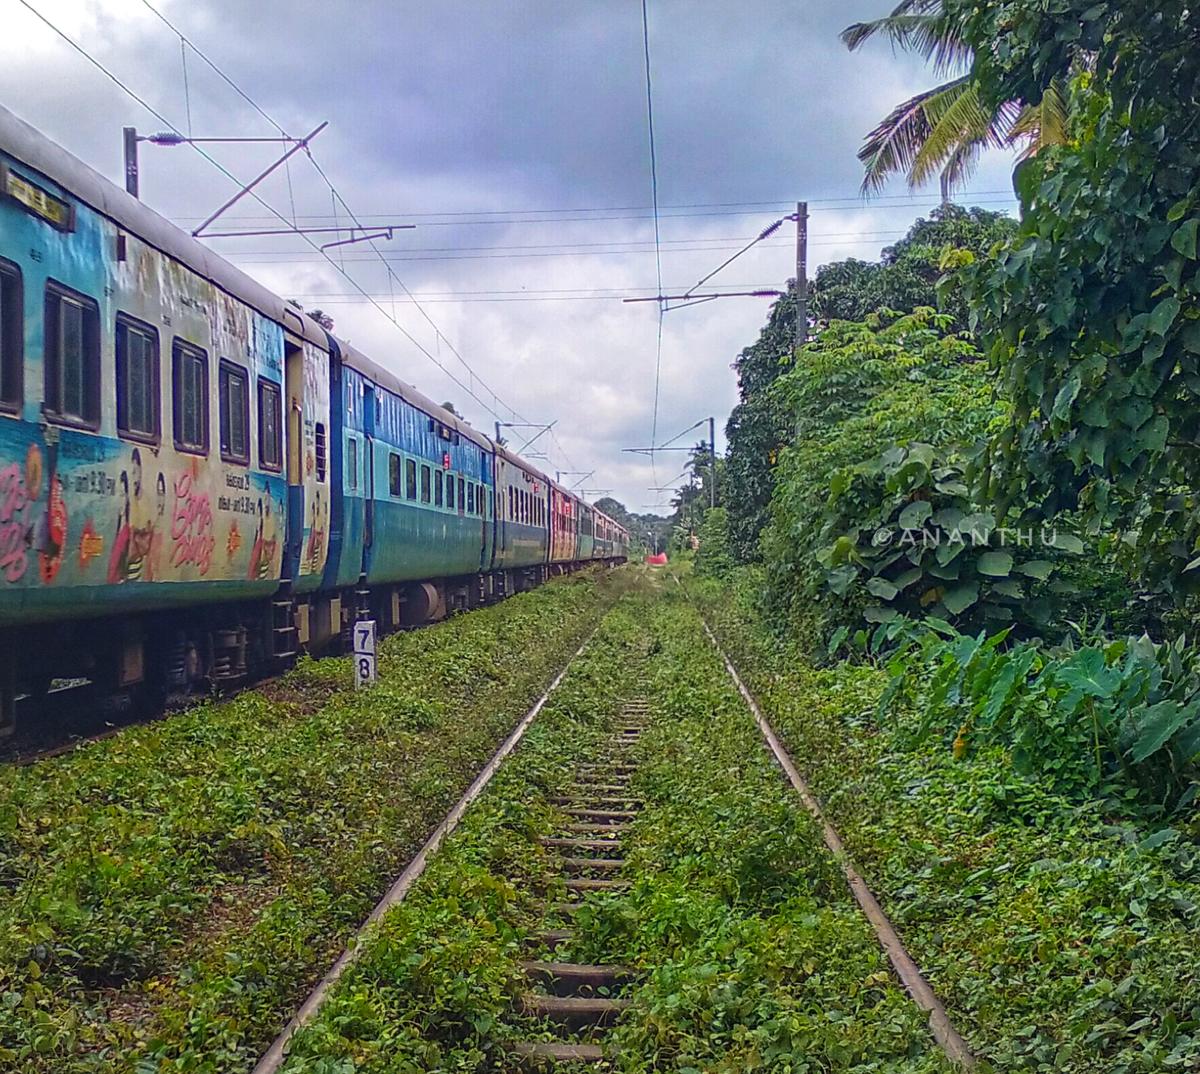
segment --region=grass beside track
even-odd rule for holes
[[[841,1071],[928,1074],[949,1069],[927,1033],[924,1019],[892,977],[882,954],[812,823],[771,758],[746,708],[682,595],[658,588],[618,603],[523,740],[402,904],[385,915],[356,964],[343,976],[312,1024],[295,1037],[285,1074],[397,1074],[514,1069],[504,1047],[544,1032],[516,1012],[523,982],[519,961],[533,956],[527,941],[546,922],[537,901],[561,899],[561,874],[537,839],[556,827],[551,797],[569,792],[575,764],[591,759],[625,696],[639,693],[650,702],[650,724],[633,749],[637,768],[631,785],[645,805],[621,841],[631,887],[619,894],[588,895],[572,920],[576,935],[553,956],[570,961],[624,963],[637,969],[631,1006],[612,1031],[613,1068],[630,1073],[658,1070],[692,1074]]]
[[[818,670],[763,629],[746,594],[707,581],[690,584],[714,630],[838,829],[850,853],[968,1041],[996,1070],[1118,1074],[1196,1069],[1200,1064],[1200,854],[1195,831],[1171,831],[1064,801],[1014,772],[1007,754],[997,748],[969,754],[960,760],[936,745],[910,746],[916,714],[902,713],[880,725],[874,710],[887,676],[869,667],[844,665]]]
[[[348,658],[304,663],[282,679],[224,702],[215,702],[26,768],[0,768],[0,1069],[26,1072],[173,1071],[222,1074],[248,1069],[421,842],[628,581],[627,572],[557,581],[492,607],[381,642],[378,686],[354,692]]]

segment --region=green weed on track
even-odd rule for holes
[[[762,1072],[884,1071],[923,1074],[949,1070],[918,1011],[892,977],[882,954],[812,823],[785,782],[689,605],[659,585],[625,599],[609,615],[517,749],[401,905],[386,914],[358,962],[343,976],[313,1023],[296,1036],[285,1074],[415,1074],[422,1071],[489,1071],[509,1069],[508,1044],[551,1034],[518,1012],[530,936],[546,925],[539,901],[561,899],[561,874],[538,839],[554,830],[556,814],[548,799],[570,789],[574,764],[589,760],[626,694],[638,689],[649,700],[651,721],[636,746],[632,788],[645,805],[621,839],[630,885],[623,893],[587,895],[573,917],[573,935],[555,959],[629,964],[636,971],[630,1006],[611,1034],[612,1067],[629,1073],[655,1070],[711,1074]]]
[[[224,702],[211,703],[31,767],[0,769],[0,1069],[26,1072],[175,1071],[221,1074],[248,1069],[423,839],[626,582],[619,576],[568,579],[425,630],[393,636],[381,644],[379,685],[355,693],[348,659],[307,662],[282,679]]]
[[[1151,828],[1057,796],[1036,780],[1017,775],[1006,752],[992,746],[959,759],[938,744],[913,745],[920,713],[900,713],[881,725],[874,710],[887,676],[867,666],[814,669],[768,633],[736,591],[703,582],[691,586],[719,638],[801,768],[855,861],[976,1054],[999,1070],[1123,1074],[1196,1069],[1200,1062],[1200,860],[1195,831]]]

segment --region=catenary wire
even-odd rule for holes
[[[389,287],[393,281],[399,285],[434,331],[436,341],[444,341],[468,374],[471,384],[478,383],[491,397],[496,404],[504,408],[515,418],[523,420],[522,416],[512,407],[503,401],[499,396],[473,368],[422,307],[404,282],[395,273],[374,240],[368,240],[368,245],[380,260],[389,276]],[[286,136],[287,132],[200,48],[188,39],[188,45],[194,49],[216,73],[281,134]],[[337,206],[339,202],[358,228],[363,231],[362,223],[316,159],[310,148],[306,147],[305,152],[311,164],[330,191],[334,219],[337,226]],[[148,0],[142,0],[143,4],[163,21],[182,41],[186,40],[182,32]],[[346,277],[344,248],[339,248],[337,267]],[[469,394],[483,405],[471,389],[467,388]],[[434,357],[425,352],[441,368],[445,369]],[[395,324],[394,298],[391,319]],[[485,406],[496,418],[501,416]]]
[[[27,10],[143,108],[177,134],[182,134],[178,127],[142,97],[27,0],[18,0]],[[488,412],[499,418],[500,414],[490,406],[456,376],[433,354],[392,316],[326,253],[325,260],[354,286],[357,291],[404,335],[407,339],[454,383]],[[223,165],[194,142],[187,142],[197,153],[240,187],[246,185]],[[254,191],[249,189],[248,194],[282,223],[289,224],[288,219]],[[520,419],[519,414],[496,396],[479,377],[475,377],[493,396],[494,401]],[[315,251],[321,248],[307,236],[302,236]]]

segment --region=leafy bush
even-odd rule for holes
[[[896,653],[887,665],[893,681],[880,702],[883,709],[902,698],[918,716],[910,731],[916,742],[932,734],[951,747],[956,757],[983,743],[1011,747],[1014,767],[1021,774],[1039,778],[1054,792],[1082,799],[1106,795],[1137,799],[1157,811],[1176,812],[1190,804],[1200,786],[1200,654],[1182,639],[1157,645],[1145,637],[1087,644],[1069,651],[1047,651],[1031,641],[1006,647],[1007,632],[973,637],[946,631],[930,633]]]
[[[729,527],[728,514],[725,508],[720,507],[707,510],[698,534],[699,544],[695,559],[695,571],[701,575],[719,578],[727,577],[734,568],[735,564],[729,548]]]
[[[1018,235],[996,260],[977,266],[970,276],[972,308],[1001,390],[1012,406],[993,453],[995,486],[1003,493],[1031,496],[1045,517],[1080,508],[1095,533],[1136,548],[1139,574],[1164,595],[1185,598],[1200,591],[1200,513],[1195,489],[1200,460],[1200,242],[1200,130],[1195,123],[1195,96],[1200,90],[1200,57],[1195,46],[1195,8],[1182,0],[1161,0],[1149,8],[1138,0],[984,3],[979,0],[948,0],[946,14],[973,55],[971,79],[987,109],[1015,96],[1035,102],[1051,80],[1072,81],[1070,140],[1023,163],[1016,177],[1023,215]]]
[[[922,459],[927,478],[934,473],[933,452],[955,465],[962,466],[962,444],[972,445],[983,433],[992,410],[987,380],[973,344],[949,331],[950,319],[927,308],[907,316],[885,315],[864,323],[835,322],[803,350],[795,368],[779,379],[774,391],[795,415],[795,438],[780,460],[771,524],[762,538],[775,604],[789,620],[815,601],[823,606],[832,625],[856,621],[868,595],[863,584],[851,595],[850,565],[861,534],[871,538],[896,500],[918,491],[907,483],[914,474],[903,458],[895,468],[905,488],[889,491],[883,469],[894,457],[884,453],[920,443],[912,460]]]
[[[1081,553],[1084,544],[1075,535],[1048,531],[1035,534],[998,529],[993,513],[974,507],[956,452],[939,453],[929,444],[910,444],[834,474],[817,554],[827,589],[844,602],[843,621],[859,613],[869,623],[887,623],[906,615],[913,618],[932,616],[964,627],[1016,623],[1041,628],[1051,619],[1050,600],[1041,592],[1063,552]],[[835,640],[849,632],[845,625],[835,635]]]

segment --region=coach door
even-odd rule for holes
[[[285,335],[285,384],[287,451],[287,533],[284,577],[294,581],[299,573],[304,527],[304,465],[303,389],[304,385],[303,352],[300,342]]]
[[[498,552],[502,554],[507,552],[508,548],[509,502],[507,465],[504,459],[497,453],[495,457],[494,485],[496,492],[495,514],[497,521],[497,536]]]
[[[375,387],[367,383],[364,387],[363,408],[364,452],[364,487],[365,497],[364,520],[364,549],[368,549],[372,546],[373,532],[373,520],[375,497],[374,469],[375,457],[374,445],[376,410]]]

